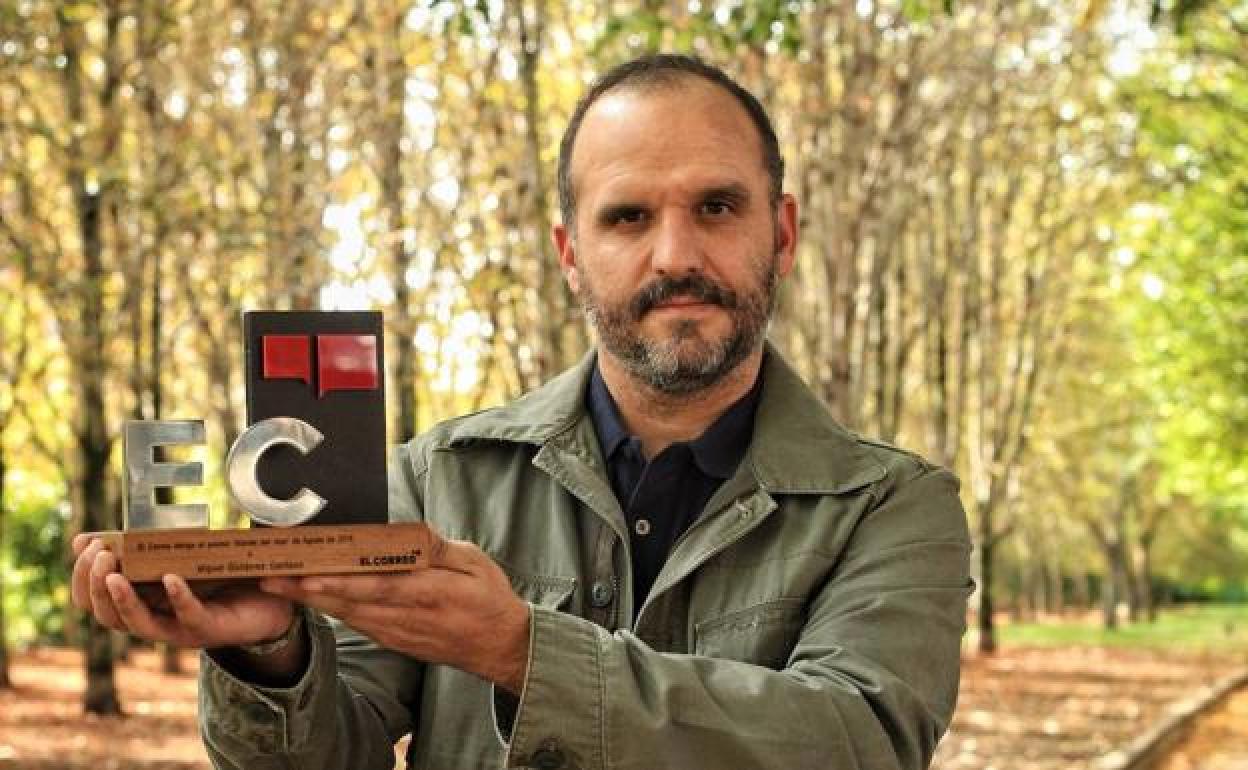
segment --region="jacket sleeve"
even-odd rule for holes
[[[555,767],[597,770],[644,767],[822,768],[877,770],[926,768],[952,714],[957,694],[960,646],[969,591],[969,535],[953,475],[927,467],[917,476],[891,490],[859,521],[832,574],[808,603],[805,623],[784,669],[776,670],[732,660],[658,652],[627,631],[610,632],[583,619],[535,606],[529,669],[511,735],[506,767]]]
[[[258,770],[298,768],[310,770],[391,770],[395,765],[394,744],[413,728],[425,666],[411,658],[386,650],[342,624],[305,609],[311,643],[310,664],[297,684],[289,688],[260,687],[239,679],[207,652],[200,657],[200,728],[207,752],[215,768]],[[420,519],[419,485],[408,475],[414,471],[405,445],[390,459],[390,519],[395,521]]]

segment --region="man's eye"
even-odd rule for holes
[[[638,224],[644,221],[646,217],[645,211],[639,208],[621,208],[609,212],[605,219],[609,225],[625,225]]]
[[[713,217],[721,217],[730,213],[733,209],[732,205],[726,201],[718,200],[710,200],[701,204],[701,213],[706,216]]]

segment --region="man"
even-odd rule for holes
[[[424,520],[442,534],[429,569],[403,575],[271,579],[201,603],[176,576],[164,580],[176,616],[150,614],[100,546],[80,539],[73,598],[106,625],[207,650],[201,675],[203,735],[218,767],[390,768],[393,743],[410,731],[412,768],[925,768],[954,708],[968,578],[968,535],[953,476],[904,452],[855,437],[840,428],[764,338],[778,283],[793,267],[798,204],[781,190],[782,164],[771,124],[755,99],[717,70],[687,57],[653,56],[623,65],[604,76],[581,101],[560,148],[562,224],[553,229],[561,266],[600,338],[596,355],[510,406],[447,422],[400,449],[391,463],[394,518]]]

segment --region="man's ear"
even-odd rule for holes
[[[793,195],[785,193],[777,205],[776,218],[776,232],[775,237],[777,273],[780,277],[786,276],[792,269],[794,264],[798,234],[798,203]]]
[[[579,275],[575,247],[575,239],[567,226],[563,224],[555,224],[551,230],[552,240],[558,254],[559,262],[567,283],[574,294],[580,291]]]

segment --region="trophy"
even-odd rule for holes
[[[248,428],[234,441],[225,462],[225,481],[232,498],[251,520],[250,529],[208,529],[208,506],[201,503],[156,503],[153,496],[158,488],[195,486],[203,484],[203,463],[156,461],[156,447],[204,444],[205,432],[203,420],[127,421],[124,430],[124,529],[99,535],[119,559],[122,574],[135,583],[159,581],[164,574],[175,573],[189,580],[214,580],[270,576],[408,571],[428,564],[430,533],[424,523],[388,523],[382,314],[374,312],[264,312],[243,313]]]

